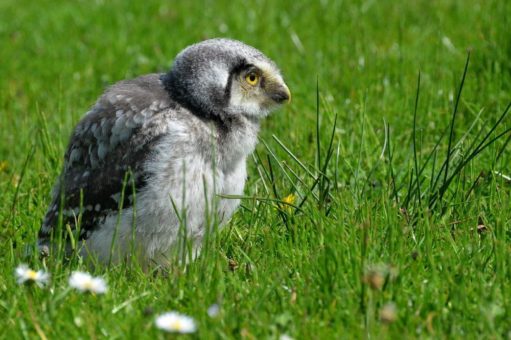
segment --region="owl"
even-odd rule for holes
[[[239,41],[227,39],[210,39],[192,45],[178,53],[168,73],[144,75],[134,79],[120,81],[108,88],[75,127],[65,154],[63,169],[53,188],[51,203],[44,218],[38,237],[40,251],[52,253],[58,240],[64,240],[66,252],[74,249],[85,258],[93,257],[100,263],[118,262],[134,255],[145,264],[168,265],[171,250],[175,249],[183,234],[190,243],[193,256],[198,255],[204,237],[212,228],[212,220],[221,227],[229,220],[239,204],[239,200],[224,197],[242,194],[247,176],[246,161],[256,146],[260,121],[273,110],[290,101],[291,95],[276,64],[258,50]]]

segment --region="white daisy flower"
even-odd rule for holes
[[[76,271],[77,272],[73,272],[69,279],[69,285],[74,288],[82,292],[88,292],[98,294],[104,294],[107,290],[107,285],[104,279],[99,277],[92,277],[89,273]]]
[[[295,340],[292,337],[286,334],[281,334],[279,338],[279,340]]]
[[[45,285],[49,282],[50,275],[46,272],[42,270],[35,271],[31,269],[25,264],[21,264],[16,268],[15,273],[16,278],[18,284],[30,283],[34,283],[41,287]]]
[[[188,316],[172,311],[163,314],[157,317],[155,321],[157,327],[162,330],[169,332],[184,333],[194,333],[197,328],[194,319]]]

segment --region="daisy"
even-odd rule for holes
[[[163,314],[157,317],[155,321],[157,327],[162,330],[169,332],[184,333],[194,333],[197,328],[194,319],[188,316],[172,311]]]
[[[107,286],[105,281],[103,278],[91,276],[89,273],[81,272],[75,271],[77,272],[73,272],[69,279],[69,285],[74,288],[82,292],[89,292],[97,294],[104,294],[107,290]]]
[[[16,278],[18,284],[30,283],[34,283],[41,287],[45,285],[49,282],[50,275],[46,272],[41,270],[37,271],[32,270],[26,264],[21,264],[16,268],[15,273]]]

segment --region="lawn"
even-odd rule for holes
[[[511,193],[510,118],[506,109],[511,100],[511,2],[501,0],[377,1],[153,1],[56,1],[2,0],[0,10],[0,338],[143,338],[165,338],[169,336],[154,325],[156,316],[172,310],[194,317],[198,327],[192,338],[276,339],[285,334],[296,339],[367,338],[498,338],[511,336]],[[261,50],[279,65],[293,95],[292,103],[271,115],[262,125],[259,146],[248,164],[249,176],[242,205],[229,223],[209,241],[199,259],[185,266],[176,262],[166,271],[143,272],[137,265],[99,266],[91,274],[105,278],[109,289],[104,295],[82,294],[67,285],[72,271],[89,270],[77,257],[67,263],[55,256],[43,261],[26,252],[36,242],[38,229],[50,199],[50,190],[61,169],[64,150],[73,127],[110,83],[147,73],[167,71],[177,53],[191,43],[218,36],[239,39]],[[22,262],[51,273],[51,282],[44,288],[17,284],[13,271]],[[213,318],[206,311],[216,303],[221,309]]]

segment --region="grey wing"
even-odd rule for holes
[[[131,197],[133,182],[137,191],[145,186],[147,175],[144,171],[144,165],[158,141],[166,132],[167,122],[177,106],[172,102],[163,88],[157,73],[116,84],[108,90],[82,119],[74,131],[65,155],[64,168],[54,188],[52,200],[39,233],[39,239],[44,241],[50,237],[52,229],[59,223],[59,213],[61,211],[62,225],[69,224],[73,230],[76,226],[77,216],[81,213],[80,230],[80,238],[85,240],[107,215],[114,213],[118,210],[122,190],[124,185],[125,198],[122,203],[124,209],[132,205]],[[131,177],[126,181],[128,172]]]

